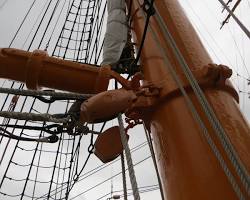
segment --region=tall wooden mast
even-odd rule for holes
[[[226,137],[230,142],[238,155],[237,162],[246,169],[246,176],[250,170],[250,131],[249,126],[239,110],[237,103],[237,95],[227,80],[223,86],[219,86],[218,79],[225,80],[230,75],[230,71],[223,66],[207,65],[213,62],[200,41],[196,33],[177,0],[155,0],[154,5],[156,13],[151,18],[141,56],[141,64],[145,80],[161,87],[166,99],[161,102],[148,117],[150,122],[150,129],[153,135],[161,175],[164,188],[164,193],[168,200],[184,200],[204,199],[202,200],[221,199],[234,200],[239,198],[244,199],[250,199],[249,195],[246,190],[233,165],[217,135],[198,99],[186,78],[183,67],[188,66],[196,78],[214,112],[223,128],[226,133]],[[132,1],[132,9],[131,14],[133,18],[132,28],[135,34],[135,39],[138,45],[140,45],[146,19],[145,9],[142,10],[143,0],[127,1],[128,5]],[[187,97],[183,96],[183,92],[179,91],[178,80],[173,76],[175,71],[181,84],[186,89]],[[202,84],[207,77],[209,85]],[[193,110],[189,101],[190,99],[196,111]],[[216,155],[216,148],[221,156]],[[246,183],[249,184],[249,177],[248,175]],[[209,144],[209,138],[214,142]],[[217,75],[217,79],[210,78]],[[227,169],[231,172],[227,175]]]

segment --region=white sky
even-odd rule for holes
[[[238,91],[249,92],[249,86],[246,80],[236,75],[237,73],[246,78],[250,78],[250,58],[249,51],[250,41],[236,25],[232,19],[230,21],[221,31],[219,28],[221,23],[225,16],[225,13],[221,13],[222,8],[221,7],[217,0],[180,0],[187,14],[194,25],[204,44],[213,58],[215,63],[219,63],[225,64],[233,68],[234,74],[232,80]],[[24,11],[26,11],[32,1],[30,0],[8,0],[4,4],[5,0],[0,0],[0,6],[3,5],[0,9],[0,47],[7,47],[17,28],[17,24],[22,20]],[[75,189],[71,192],[71,197],[88,188],[104,180],[112,175],[117,173],[120,169],[120,164],[118,161],[117,163],[86,180],[86,182],[80,184],[76,184]],[[139,186],[153,185],[158,183],[152,166],[152,162],[149,158],[147,161],[135,168]],[[110,180],[108,183],[75,199],[80,200],[86,199],[89,200],[96,199],[109,192],[110,192]],[[250,11],[250,0],[243,0],[236,13],[247,27],[250,28],[250,19],[249,15]],[[129,143],[132,148],[137,145],[145,141],[142,129],[137,126],[130,135],[130,139]],[[250,100],[246,94],[242,93],[240,95],[240,107],[249,120],[250,118]],[[150,151],[146,148],[143,148],[133,155],[134,163],[148,156]],[[160,199],[159,191],[147,193],[142,195],[142,200]],[[121,176],[113,179],[114,190],[119,190],[122,188],[121,181]],[[96,159],[92,159],[86,170],[94,168],[98,164],[101,162]],[[117,124],[114,120],[111,124]],[[10,190],[14,190],[14,188],[10,188]],[[43,0],[40,0],[42,5]],[[87,142],[83,143],[87,145]],[[8,198],[2,199],[7,200]]]

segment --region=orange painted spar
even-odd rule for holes
[[[101,92],[107,90],[108,85],[111,73],[110,67],[105,67],[99,68],[90,65],[77,63],[77,62],[68,61],[52,57],[49,57],[45,51],[36,50],[33,53],[15,49],[5,48],[7,49],[0,49],[0,77],[20,81],[25,83],[29,89],[38,89],[41,85],[41,87],[45,87],[52,88],[74,92],[83,93],[96,93]]]
[[[137,79],[136,75],[133,81],[130,82],[111,69],[111,66],[107,65],[100,66],[69,61],[49,56],[46,51],[36,50],[33,52],[29,52],[17,49],[9,48],[0,49],[0,77],[3,78],[10,79],[26,83],[27,88],[36,90],[41,87],[45,87],[74,92],[94,94],[105,91],[108,89],[109,80],[113,78],[121,84],[126,89],[130,89],[134,87],[134,83]]]
[[[238,198],[220,165],[202,133],[202,129],[194,118],[182,95],[176,95],[166,99],[158,106],[154,110],[151,114],[146,117],[150,119],[150,128],[154,139],[159,166],[164,188],[164,193],[168,200],[236,200]],[[155,4],[156,14],[151,17],[147,35],[141,57],[141,64],[144,75],[145,82],[151,82],[157,84],[161,83],[163,90],[167,87],[171,78],[169,67],[173,67],[184,82],[185,82],[179,62],[170,45],[166,36],[166,28],[168,29],[190,69],[195,72],[212,62],[210,57],[204,48],[192,26],[185,15],[177,0],[155,0]],[[249,125],[240,112],[236,101],[232,92],[221,89],[215,85],[203,90],[206,96],[228,136],[246,170],[250,173],[250,132]],[[250,199],[239,180],[234,169],[228,159],[224,151],[193,92],[188,91],[188,95],[191,99],[200,116],[229,168],[232,172],[242,192],[246,199]],[[143,33],[145,21],[145,13],[141,7],[144,1],[140,0],[133,0],[131,16],[133,16],[132,28],[135,34],[135,40],[139,46]],[[227,81],[228,87],[232,88]],[[127,4],[131,1],[127,0]]]

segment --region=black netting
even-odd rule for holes
[[[87,149],[90,142],[90,135],[84,136],[74,136],[66,134],[60,134],[58,142],[54,144],[27,142],[13,140],[0,136],[0,199],[67,199],[69,190],[70,191],[77,176],[88,156]],[[101,62],[101,56],[105,27],[105,13],[106,3],[103,1],[89,0],[57,1],[48,1],[41,3],[34,0],[11,44],[12,47],[23,48],[24,50],[43,49],[47,50],[50,55],[64,59],[79,62],[96,64]],[[62,100],[52,104],[46,104],[35,98],[31,97],[19,97],[8,94],[2,94],[0,102],[1,110],[35,113],[66,113],[72,103],[71,101]],[[11,120],[1,118],[1,126],[16,135],[37,138],[49,135],[43,131],[8,128],[5,126],[10,124],[15,125],[44,126],[50,123],[44,123],[32,122],[21,120]],[[4,87],[23,89],[24,85],[16,82],[8,81],[2,81]],[[85,152],[83,155],[79,156],[79,152]]]

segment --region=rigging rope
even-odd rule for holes
[[[17,95],[13,96],[10,104],[8,108],[8,112],[12,112],[15,108],[19,98],[19,96],[15,96]],[[7,148],[9,147],[10,141],[10,137],[5,147],[0,160],[0,165],[1,165],[4,158],[6,154]],[[9,124],[10,119],[8,119],[4,118],[2,122],[2,124],[7,125]],[[3,135],[2,138],[0,140],[0,145],[3,139]]]
[[[32,169],[33,164],[34,164],[37,151],[38,147],[39,147],[39,143],[36,144],[36,145],[34,154],[33,154],[31,162],[29,168],[28,174],[27,174],[25,182],[22,193],[21,194],[21,200],[24,198],[25,191],[27,187],[30,176]],[[48,114],[48,112],[50,108],[51,104],[49,104],[47,108],[46,114],[47,112]],[[42,136],[43,132],[41,131],[40,130],[39,137],[40,138]],[[45,125],[45,123],[42,124]],[[60,140],[59,144],[61,142]]]
[[[230,9],[223,0],[218,0],[222,5],[228,12],[233,19],[234,19],[239,26],[249,39],[250,39],[250,32],[246,27],[236,16]]]
[[[87,189],[79,194],[74,196],[75,197],[70,198],[70,200],[76,199],[78,197],[84,194],[97,187],[98,186],[99,186],[112,179],[120,175],[122,172],[120,172],[116,174],[109,178],[104,180],[105,181],[100,182],[97,184]],[[151,158],[151,156],[147,156],[147,157],[134,164],[134,166],[136,166],[144,162],[150,158]],[[128,170],[127,168],[126,170]],[[133,188],[132,189],[133,191]],[[133,193],[134,195],[134,192]]]
[[[45,30],[43,34],[39,44],[39,49],[40,47],[41,46],[45,36],[47,32],[51,22],[56,11],[60,2],[60,0],[57,0],[56,4],[55,5],[51,15],[47,24],[44,30]],[[45,49],[46,51],[49,45],[49,41],[46,45]],[[56,24],[54,28],[55,28],[57,24]],[[53,30],[52,33],[53,35]]]
[[[147,141],[151,155],[153,161],[154,167],[156,171],[159,187],[161,195],[162,200],[165,200],[164,195],[162,183],[159,172],[156,160],[156,158],[153,145],[151,137],[150,132],[148,132],[146,128],[144,122],[143,125],[145,133],[147,140]]]
[[[29,32],[29,33],[26,37],[21,47],[21,49],[24,49],[24,47],[26,44],[32,33],[35,28],[36,24],[37,24],[39,19],[42,15],[45,10],[46,6],[50,0],[47,0],[43,7],[40,11],[40,12],[36,18],[35,22],[33,23],[32,27]]]
[[[158,185],[151,185],[147,186],[139,187],[140,193],[143,193],[152,191],[157,190],[159,189]],[[106,193],[106,194],[102,196],[95,200],[100,200],[105,198],[106,200],[105,196],[106,197],[110,195],[110,193]],[[124,191],[122,190],[118,190],[114,191],[114,193],[118,193]],[[127,195],[129,196],[133,195],[131,192]],[[124,197],[124,195],[119,195],[120,197]],[[129,192],[131,189],[128,189]],[[113,199],[115,199],[114,197]]]
[[[0,135],[1,135],[8,138],[22,141],[26,141],[41,142],[50,143],[54,143],[58,141],[58,137],[56,135],[52,135],[48,137],[45,137],[37,139],[29,138],[25,137],[17,136],[13,134],[1,127],[0,128],[0,132],[1,130]]]
[[[155,10],[153,4],[154,6],[154,0],[144,0],[144,2],[142,6],[144,11],[146,12],[146,20],[144,29],[142,38],[140,44],[137,54],[136,58],[135,59],[131,65],[134,66],[132,65],[137,65],[138,61],[139,61],[142,50],[146,37],[146,35],[149,23],[150,17],[155,14]],[[132,4],[132,0],[131,1],[130,3]]]
[[[222,29],[225,24],[228,23],[229,20],[231,16],[229,13],[228,15],[222,23],[221,27],[219,28]],[[237,1],[231,10],[233,13],[239,5],[241,1],[242,0],[237,0]],[[223,7],[223,10],[222,13],[225,9],[225,7]],[[229,5],[227,4],[226,4],[227,6]]]
[[[25,90],[9,88],[1,88],[0,86],[0,93],[4,93],[17,95],[28,96],[37,97],[44,96],[48,96],[52,97],[56,99],[64,99],[81,100],[85,100],[93,96],[92,94],[82,94],[76,93],[60,92],[56,92],[47,90],[42,91],[36,90]]]
[[[59,118],[58,119],[57,115],[43,114],[25,113],[26,112],[20,113],[22,112],[16,112],[0,111],[0,116],[5,118],[9,118],[21,120],[25,120],[40,121],[48,122],[61,123],[69,123],[71,121],[71,117],[70,116]]]
[[[9,45],[9,47],[11,47],[18,34],[24,23],[30,13],[30,12],[32,9],[36,1],[37,0],[33,0],[33,1],[26,14],[19,27],[18,28],[18,29],[15,34]]]
[[[52,187],[53,180],[55,172],[57,160],[59,156],[58,156],[61,144],[62,144],[62,140],[60,140],[57,148],[56,155],[57,155],[54,162],[54,165],[51,178],[50,182],[48,195],[47,198],[49,199],[50,198],[50,194]],[[61,132],[61,136],[62,138],[62,134]]]
[[[129,175],[134,197],[135,200],[140,200],[140,197],[138,188],[135,174],[134,167],[132,159],[131,154],[128,143],[126,136],[126,135],[123,123],[122,116],[120,113],[118,116],[118,120],[120,132],[121,139],[124,150],[125,151],[126,159],[128,167]]]
[[[124,157],[124,153],[122,151],[121,156],[121,163],[122,173],[123,187],[124,200],[128,200],[127,197],[127,189],[126,178],[125,163]]]
[[[8,171],[9,171],[10,166],[14,156],[18,148],[18,147],[20,140],[17,140],[17,143],[15,144],[13,152],[12,151],[11,156],[6,168],[4,173],[3,177],[1,177],[0,189],[1,188],[2,188],[4,181]],[[31,111],[33,106],[34,106],[35,100],[34,98],[33,101],[31,105],[30,111]],[[25,103],[27,99],[27,97],[25,97],[24,102]],[[24,107],[24,103],[21,109],[21,111],[22,111]],[[7,100],[8,99],[5,99],[5,103]],[[13,134],[14,130],[14,128],[12,132]],[[17,121],[14,123],[17,124]],[[13,82],[12,87],[14,84]],[[22,134],[21,132],[20,137]],[[27,123],[26,121],[25,124]]]
[[[88,155],[80,171],[77,174],[77,170],[75,176],[73,178],[73,182],[71,186],[67,192],[67,197],[69,193],[73,188],[77,181],[78,181],[81,174],[85,168],[90,158],[94,151],[94,141],[93,134],[91,134],[90,145],[89,143],[88,150]]]

